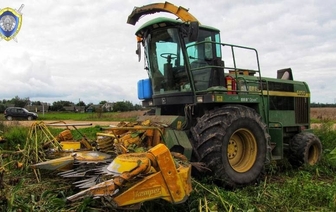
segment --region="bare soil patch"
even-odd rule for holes
[[[336,120],[336,108],[330,107],[331,108],[324,107],[326,108],[323,107],[319,108],[311,108],[310,111],[311,114],[310,115],[312,119],[327,120]]]

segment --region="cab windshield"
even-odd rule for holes
[[[194,85],[195,91],[205,90],[209,87],[209,83],[211,72],[211,68],[215,57],[221,57],[220,46],[212,42],[219,42],[219,35],[217,38],[216,33],[211,31],[199,30],[198,42],[190,42],[186,37],[182,42],[177,28],[162,28],[154,31],[145,39],[145,55],[149,62],[147,64],[154,94],[160,94],[178,92],[187,92],[192,90]],[[191,70],[189,76],[187,73],[188,68]],[[190,78],[192,78],[194,83],[192,85]],[[185,52],[185,57],[183,54]]]

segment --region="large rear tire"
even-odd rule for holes
[[[192,135],[195,142],[196,154],[198,154],[198,161],[205,163],[210,170],[212,170],[211,175],[225,185],[231,187],[235,187],[241,185],[245,185],[257,182],[263,172],[266,163],[268,143],[270,138],[266,131],[266,125],[261,121],[261,117],[252,109],[248,107],[239,105],[235,106],[232,105],[212,110],[198,119],[196,126],[191,129]]]
[[[297,134],[291,139],[290,144],[290,151],[289,162],[295,167],[299,167],[305,164],[310,165],[315,165],[318,161],[319,163],[322,153],[322,146],[321,142],[317,136],[312,133],[308,132],[302,132]]]

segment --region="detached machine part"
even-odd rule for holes
[[[71,178],[75,180],[73,184],[78,188],[83,190],[76,194],[67,198],[70,201],[75,201],[85,197],[91,196],[94,198],[100,197],[107,198],[114,207],[126,209],[135,209],[140,207],[142,202],[160,198],[175,204],[183,203],[189,196],[192,190],[191,181],[191,165],[186,156],[175,152],[171,152],[165,144],[170,141],[165,141],[166,136],[163,135],[166,130],[169,132],[168,125],[161,123],[152,123],[148,120],[145,120],[132,123],[120,123],[115,127],[107,127],[103,132],[97,133],[97,149],[100,151],[81,151],[70,153],[66,156],[31,165],[32,168],[36,169],[59,170],[58,175],[67,178]],[[68,137],[66,132],[63,137]]]
[[[31,165],[31,168],[36,169],[57,170],[61,171],[65,171],[71,169],[76,165],[81,164],[98,164],[107,163],[111,161],[111,155],[104,153],[96,151],[81,151],[83,152],[79,152],[67,153],[68,155],[58,158],[46,161]]]
[[[160,198],[172,203],[175,204],[185,202],[192,190],[191,181],[191,165],[185,161],[181,161],[176,163],[167,147],[162,144],[158,144],[146,153],[134,153],[122,154],[116,157],[109,167],[109,171],[117,175],[110,180],[105,181],[87,189],[67,198],[68,200],[73,201],[89,196],[96,197],[103,197],[108,198],[115,207],[124,209],[131,208],[133,209],[140,208],[142,202]]]
[[[57,121],[59,122],[54,122],[46,124],[46,126],[55,127],[65,127],[67,128],[56,136],[56,140],[60,143],[61,149],[64,152],[80,151],[87,150],[91,150],[93,149],[87,137],[78,130],[77,126],[92,126],[92,124],[90,123],[86,123],[68,124],[63,121]],[[71,127],[79,133],[82,137],[81,141],[76,141],[74,140],[69,127]]]
[[[39,161],[43,159],[47,159],[47,161],[43,161],[29,166],[34,169],[56,170],[63,171],[73,168],[73,164],[103,163],[111,161],[112,156],[103,152],[93,151],[93,143],[83,134],[78,130],[76,126],[90,126],[93,124],[87,123],[68,124],[62,121],[52,123],[36,122],[32,124],[28,135],[25,149],[38,149],[40,153],[43,153],[42,157],[35,160]],[[48,127],[66,127],[66,129],[62,131],[56,136],[52,135]],[[80,140],[74,140],[72,133],[69,127],[73,127],[83,138]],[[38,145],[33,148],[27,146],[28,145]]]

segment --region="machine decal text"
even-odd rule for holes
[[[248,102],[257,102],[258,100],[258,98],[241,98],[241,101]]]
[[[306,91],[298,90],[297,91],[297,95],[300,96],[306,96]]]
[[[154,187],[154,188],[139,190],[135,191],[134,199],[142,198],[146,198],[154,196],[157,196],[162,193],[161,188],[162,187]]]

